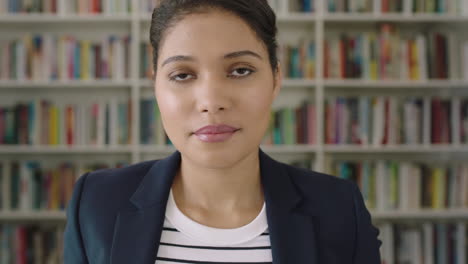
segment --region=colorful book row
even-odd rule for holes
[[[386,13],[417,13],[458,14],[466,15],[468,11],[468,3],[464,0],[327,0],[327,11],[331,13],[337,13],[341,12],[352,13],[358,13],[362,12],[369,13],[373,12]]]
[[[20,38],[0,41],[0,79],[5,80],[17,80],[21,81],[30,80],[41,80],[45,81],[56,80],[82,80],[105,79],[121,80],[128,79],[130,75],[130,37],[113,35],[100,38],[100,40],[78,39],[72,36],[64,35],[59,36],[51,34],[37,35],[28,34]]]
[[[153,79],[153,49],[151,44],[146,42],[140,44],[140,56],[139,60],[140,64],[140,78],[151,79]]]
[[[55,103],[49,100],[39,99],[29,102],[21,102],[13,106],[5,107],[0,107],[0,144],[27,145],[90,145],[94,146],[113,145],[124,145],[131,144],[132,124],[132,114],[131,99],[120,100],[116,98],[110,98],[107,102],[73,103]]]
[[[379,160],[375,161],[335,161],[329,169],[332,174],[342,178],[354,181],[360,188],[367,207],[378,211],[399,210],[404,211],[420,209],[437,209],[464,208],[468,209],[468,166],[463,164],[447,165],[439,165],[417,162],[407,162]]]
[[[299,106],[294,108],[290,107],[282,108],[271,112],[270,125],[261,144],[267,145],[290,144],[316,144],[316,108],[314,103],[304,102]]]
[[[352,12],[356,13],[357,12],[371,12],[374,10],[374,6],[375,2],[387,2],[387,0],[375,0],[377,1],[371,0],[327,0],[326,5],[327,3],[327,11],[331,13],[335,13]],[[397,9],[398,4],[402,3],[402,0],[392,0],[392,8]]]
[[[468,14],[468,2],[465,0],[409,0],[409,9],[416,13],[439,13],[460,14],[464,15]]]
[[[48,14],[65,12],[69,14],[126,14],[131,12],[131,0],[74,0],[70,1],[58,0],[0,0],[0,14],[5,13],[10,13],[14,14],[21,13],[44,13]]]
[[[453,97],[449,98],[431,97],[362,96],[358,97],[327,97],[325,103],[325,144],[348,144],[371,145],[375,146],[405,144],[411,145],[418,144],[468,144],[468,98]]]
[[[295,45],[281,44],[279,51],[279,58],[282,63],[283,69],[283,76],[287,78],[298,79],[312,79],[316,77],[316,47],[315,42],[308,40],[301,40],[299,45]]]
[[[143,98],[140,103],[140,112],[141,116],[140,125],[140,140],[141,144],[150,145],[170,145],[172,144],[170,140],[165,133],[164,128],[162,124],[161,115],[158,107],[154,98]]]
[[[132,5],[131,0],[73,0],[71,1],[67,1],[64,3],[66,8],[67,13],[86,14],[127,14],[131,13],[132,9]]]
[[[34,263],[61,264],[63,263],[63,236],[64,228],[60,226],[51,226],[47,227],[38,225],[3,224],[0,227],[0,263],[5,264],[15,263],[20,264]]]
[[[78,163],[66,162],[60,162],[55,166],[50,166],[46,167],[38,161],[18,161],[4,162],[0,161],[0,214],[2,211],[25,211],[29,212],[36,211],[51,211],[64,210],[72,194],[74,184],[78,178],[86,172],[113,167],[123,167],[128,165],[128,162],[121,161],[111,165],[107,162]]]
[[[57,13],[58,9],[58,0],[0,0],[0,14],[8,12],[9,13]]]
[[[379,239],[383,242],[380,248],[381,256],[381,264],[388,264],[401,263],[410,264],[465,264],[467,260],[468,245],[467,242],[468,235],[466,223],[462,222],[453,222],[445,223],[439,222],[435,223],[423,222],[424,223],[404,224],[379,223],[377,226],[380,230]]]
[[[292,12],[301,12],[308,13],[315,12],[315,0],[291,0],[287,1],[281,0],[268,0],[269,5],[273,8],[272,9],[279,13],[279,12],[283,11]]]
[[[328,34],[326,38],[324,48],[324,77],[337,79],[354,78],[369,80],[416,80],[439,79],[468,79],[468,53],[468,42],[464,40],[458,40],[454,33],[449,32],[441,33],[437,32],[427,33],[406,34],[406,32],[401,32],[395,27],[389,24],[382,24],[377,32]]]

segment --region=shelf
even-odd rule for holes
[[[261,145],[260,148],[267,153],[272,154],[314,154],[317,150],[316,146],[312,145],[308,145],[302,144],[304,145]]]
[[[144,154],[159,154],[168,155],[172,153],[176,150],[175,147],[171,146],[152,145],[141,145],[140,148],[141,153]]]
[[[130,88],[132,85],[132,81],[128,80],[119,81],[111,80],[87,80],[83,81],[81,80],[59,81],[37,81],[33,80],[21,81],[0,80],[0,89],[11,88],[19,89],[26,88],[52,88],[57,89],[80,88],[107,88],[111,89],[120,88]]]
[[[460,145],[456,146],[448,145],[412,145],[374,146],[370,145],[366,146],[354,145],[337,145],[327,144],[324,148],[324,153],[394,153],[398,154],[409,153],[413,154],[456,153],[468,153],[468,145]],[[102,153],[131,153],[133,145],[123,146],[115,146],[111,147],[107,146],[33,146],[23,145],[19,146],[13,145],[0,145],[0,154],[47,154],[68,153],[72,154],[79,153],[93,153],[97,154]],[[280,154],[289,154],[314,153],[318,150],[315,145],[297,144],[299,145],[261,145],[260,147],[266,152]],[[148,145],[140,145],[140,152],[143,154],[170,154],[176,149],[172,146]]]
[[[59,221],[65,221],[66,219],[66,215],[65,211],[45,211],[27,212],[29,211],[21,212],[10,211],[8,212],[0,211],[0,220],[3,221]]]
[[[148,23],[150,22],[152,17],[152,13],[143,13],[141,14],[140,14],[139,18],[141,22],[148,22]]]
[[[466,209],[447,209],[438,210],[424,209],[409,211],[403,211],[399,210],[393,211],[370,211],[373,220],[399,221],[410,220],[468,220],[468,208]],[[48,211],[26,212],[0,212],[0,221],[66,221],[66,215],[65,211]]]
[[[295,13],[283,14],[279,14],[277,17],[277,22],[280,23],[291,23],[291,22],[295,23],[299,22],[300,23],[305,23],[314,22],[317,20],[317,16],[315,14],[311,13],[301,13],[297,12]]]
[[[314,88],[316,85],[317,84],[315,80],[311,79],[283,79],[282,86],[288,88]]]
[[[408,23],[425,23],[432,22],[430,23],[457,22],[468,22],[468,17],[458,15],[446,14],[406,14],[390,13],[386,14],[378,13],[352,13],[354,14],[346,13],[329,13],[324,16],[324,22],[342,22],[346,23],[353,22],[362,22],[366,23],[383,22]]]
[[[412,153],[416,154],[421,153],[468,153],[468,145],[460,145],[456,146],[450,145],[412,145],[374,146],[370,145],[366,146],[354,145],[337,145],[327,144],[324,148],[324,153]],[[13,145],[0,145],[0,154],[25,154],[29,153],[33,154],[76,153],[128,153],[132,152],[132,145],[124,146],[115,146],[111,147],[107,146],[33,146],[23,145],[19,146]],[[260,146],[265,152],[281,154],[298,153],[314,153],[318,150],[315,145],[299,144],[297,145],[262,145]],[[148,145],[140,145],[140,152],[143,154],[170,154],[176,149],[172,146]]]
[[[463,208],[461,209],[443,209],[439,210],[427,209],[423,209],[403,211],[402,210],[388,211],[370,211],[373,220],[389,220],[393,221],[402,220],[461,220],[468,220],[468,208]]]
[[[139,81],[139,85],[145,88],[153,88],[153,85],[154,81],[150,79],[140,79]]]
[[[334,145],[328,144],[324,146],[324,151],[330,153],[394,153],[398,154],[405,153],[438,153],[461,153],[468,152],[468,145],[459,145],[455,146],[451,145],[401,145],[385,146],[387,145],[379,146],[374,146],[370,145],[366,146],[356,145]]]
[[[121,153],[126,154],[132,152],[132,146],[94,146],[36,146],[20,145],[22,146],[14,145],[0,145],[0,154],[68,154],[76,154],[83,153],[90,154],[113,153]]]
[[[373,80],[351,79],[342,80],[338,79],[325,79],[324,82],[324,87],[327,88],[416,88],[420,89],[435,88],[442,88],[446,89],[453,88],[468,88],[468,81],[464,80],[432,80],[422,81],[384,80]]]
[[[316,153],[316,147],[312,145],[260,145],[261,149],[267,153],[278,154],[295,154],[312,153]],[[169,154],[176,150],[171,146],[154,146],[142,145],[140,148],[142,154]]]
[[[6,15],[0,15],[0,23],[88,23],[113,22],[111,23],[121,22],[126,23],[131,21],[132,19],[131,15],[121,14],[106,14],[102,15],[98,14],[81,15],[73,14],[64,15],[46,14],[8,14]]]
[[[317,50],[324,49],[323,40],[335,32],[355,32],[371,30],[378,32],[376,25],[383,22],[395,23],[404,33],[423,32],[432,26],[453,31],[463,35],[465,24],[468,25],[468,17],[444,14],[430,14],[326,13],[319,9],[317,13],[277,12],[278,41],[286,41],[292,44],[303,37],[314,39],[317,45]],[[468,144],[460,145],[396,145],[390,146],[330,145],[323,142],[325,120],[324,105],[320,105],[317,131],[321,131],[320,141],[315,145],[260,145],[262,150],[278,160],[303,160],[324,172],[328,165],[328,161],[353,160],[409,160],[448,164],[456,160],[466,162],[468,158]],[[128,14],[91,14],[87,15],[69,14],[0,14],[0,30],[6,38],[15,37],[25,32],[63,32],[100,41],[102,32],[130,35],[133,40],[148,42],[149,27],[152,13],[137,9]],[[280,104],[290,105],[298,103],[298,100],[309,99],[322,103],[328,95],[360,95],[364,94],[415,95],[455,96],[468,90],[468,80],[427,80],[421,81],[397,80],[325,79],[317,75],[317,79],[298,79],[284,78],[282,82],[284,97]],[[140,73],[137,68],[130,72],[132,78],[119,81],[106,79],[84,81],[80,80],[61,81],[35,80],[18,81],[12,80],[0,80],[0,95],[6,105],[10,104],[8,95],[21,99],[22,94],[34,96],[54,97],[66,101],[75,93],[84,98],[105,97],[114,95],[131,99],[134,107],[133,116],[139,112],[140,97],[150,95],[154,96],[154,84],[152,79],[140,79]],[[170,155],[176,150],[174,146],[154,145],[139,145],[138,141],[131,145],[117,146],[58,146],[0,145],[0,158],[8,161],[12,159],[44,158],[45,161],[64,158],[77,162],[104,157],[114,160],[122,158],[130,160],[134,163]],[[468,223],[468,208],[458,209],[420,210],[371,211],[372,219],[391,222],[419,220],[428,221],[462,220]],[[40,223],[54,222],[61,223],[66,221],[66,213],[62,211],[0,211],[0,221]],[[134,42],[130,49],[129,65],[141,65],[139,42]],[[314,62],[319,74],[323,74],[323,57],[318,56]],[[131,128],[138,138],[142,128],[137,126]],[[280,0],[284,11],[290,8]],[[283,1],[290,4],[294,0]]]

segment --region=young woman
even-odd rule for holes
[[[153,47],[154,77],[154,90],[165,130],[177,151],[165,159],[138,163],[125,168],[95,171],[84,175],[76,183],[72,199],[67,209],[64,256],[66,264],[83,263],[141,264],[160,263],[219,263],[332,264],[380,264],[378,230],[372,224],[358,187],[350,181],[308,170],[296,168],[272,159],[258,147],[268,126],[272,103],[281,89],[281,70],[276,54],[276,19],[266,0],[165,0],[153,11],[150,38]]]

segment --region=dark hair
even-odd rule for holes
[[[277,45],[276,37],[277,31],[276,20],[276,16],[266,0],[163,0],[153,11],[150,30],[150,40],[153,50],[153,67],[155,74],[157,70],[157,62],[159,54],[159,47],[166,31],[171,27],[188,15],[196,13],[202,13],[214,9],[230,12],[244,20],[251,28],[265,45],[269,56],[269,60],[274,73],[278,66],[277,57]]]

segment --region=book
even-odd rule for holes
[[[465,78],[467,64],[463,56],[459,58],[458,54],[459,46],[463,47],[463,41],[450,32],[431,32],[411,34],[400,33],[400,27],[387,23],[380,24],[376,32],[366,31],[359,33],[330,33],[325,36],[324,47],[324,78],[329,79],[391,80],[400,80],[423,81],[430,79],[439,79],[446,80],[450,79]],[[462,62],[462,71],[456,66]]]
[[[314,40],[300,39],[297,45],[284,44],[280,44],[279,49],[278,55],[281,62],[284,77],[294,79],[312,79],[316,78],[316,71],[315,67],[316,55],[316,46]]]
[[[5,13],[57,13],[57,0],[0,0],[0,14]]]
[[[3,163],[0,162],[0,192],[1,190],[0,197],[0,212],[2,209],[3,211],[6,206],[6,199],[5,195],[7,194],[6,191],[7,186],[5,185],[7,184],[5,179],[4,172]]]
[[[458,163],[450,165],[435,165],[428,162],[416,162],[378,159],[374,160],[346,160],[338,159],[330,162],[327,172],[340,178],[350,180],[356,183],[359,187],[364,198],[365,203],[369,209],[380,211],[396,210],[401,211],[412,211],[422,209],[435,209],[468,208],[468,199],[467,195],[468,187],[468,167],[462,163]]]
[[[85,39],[78,39],[74,37],[66,35],[54,35],[50,34],[38,35],[26,34],[24,37],[5,41],[0,41],[0,80],[16,80],[20,81],[31,80],[51,81],[58,80],[66,81],[76,80],[112,79],[117,81],[121,81],[129,78],[130,74],[130,65],[129,67],[131,38],[128,36],[112,36],[104,37],[102,41],[93,41]]]
[[[414,263],[437,264],[452,264],[465,263],[466,257],[466,224],[453,222],[445,223],[436,223],[424,222],[421,224],[409,223],[401,224],[380,223],[376,225],[380,231],[379,238],[383,243],[380,249],[382,259],[382,263]]]
[[[141,116],[140,125],[140,140],[141,144],[168,145],[170,143],[163,126],[159,110],[157,106],[156,101],[153,96],[150,98],[143,98],[140,103],[140,112]]]
[[[276,145],[285,144],[289,145],[298,144],[306,144],[313,145],[316,141],[316,116],[315,104],[308,102],[302,102],[298,107],[285,107],[274,110],[270,116],[270,124],[262,140],[262,144],[267,145]]]
[[[293,1],[289,1],[289,6],[288,11],[291,12],[299,12],[310,13],[315,11],[315,1],[313,0],[291,0]],[[275,0],[277,1],[270,1],[273,8],[273,9],[277,10],[281,7],[280,6],[279,0]]]
[[[128,14],[132,11],[131,0],[117,0],[113,1],[107,0],[74,0],[70,1],[64,2],[66,13],[77,14],[81,15],[88,14],[102,14],[106,15],[115,14]],[[33,1],[39,1],[35,0]]]
[[[101,161],[89,162],[75,162],[66,160],[57,162],[56,165],[48,165],[41,162],[32,160],[26,161],[19,161],[13,160],[0,162],[1,173],[0,184],[2,192],[0,196],[0,211],[25,211],[29,212],[46,211],[64,211],[72,195],[74,183],[86,172],[104,168],[119,167],[128,166],[128,161],[106,162]]]
[[[13,224],[9,223],[0,225],[0,259],[1,263],[47,263],[56,264],[63,263],[63,256],[60,252],[63,248],[63,237],[64,228],[60,226],[55,227],[35,225]]]
[[[153,79],[153,73],[154,69],[152,61],[153,53],[152,45],[149,43],[141,43],[140,46],[140,74],[140,78],[149,79]]]
[[[130,99],[124,99],[111,98],[107,102],[95,101],[91,101],[91,103],[56,103],[48,100],[42,99],[33,100],[28,102],[19,102],[13,106],[5,107],[0,106],[0,145],[49,145],[62,146],[67,145],[71,146],[78,145],[96,146],[115,145],[129,145],[132,141],[131,127],[132,125],[132,109]]]
[[[450,144],[459,143],[463,144],[467,142],[468,121],[468,98],[460,97],[413,97],[381,96],[371,97],[367,96],[353,97],[340,97],[328,96],[325,102],[325,124],[324,128],[326,144],[346,144],[379,146],[392,145]]]

